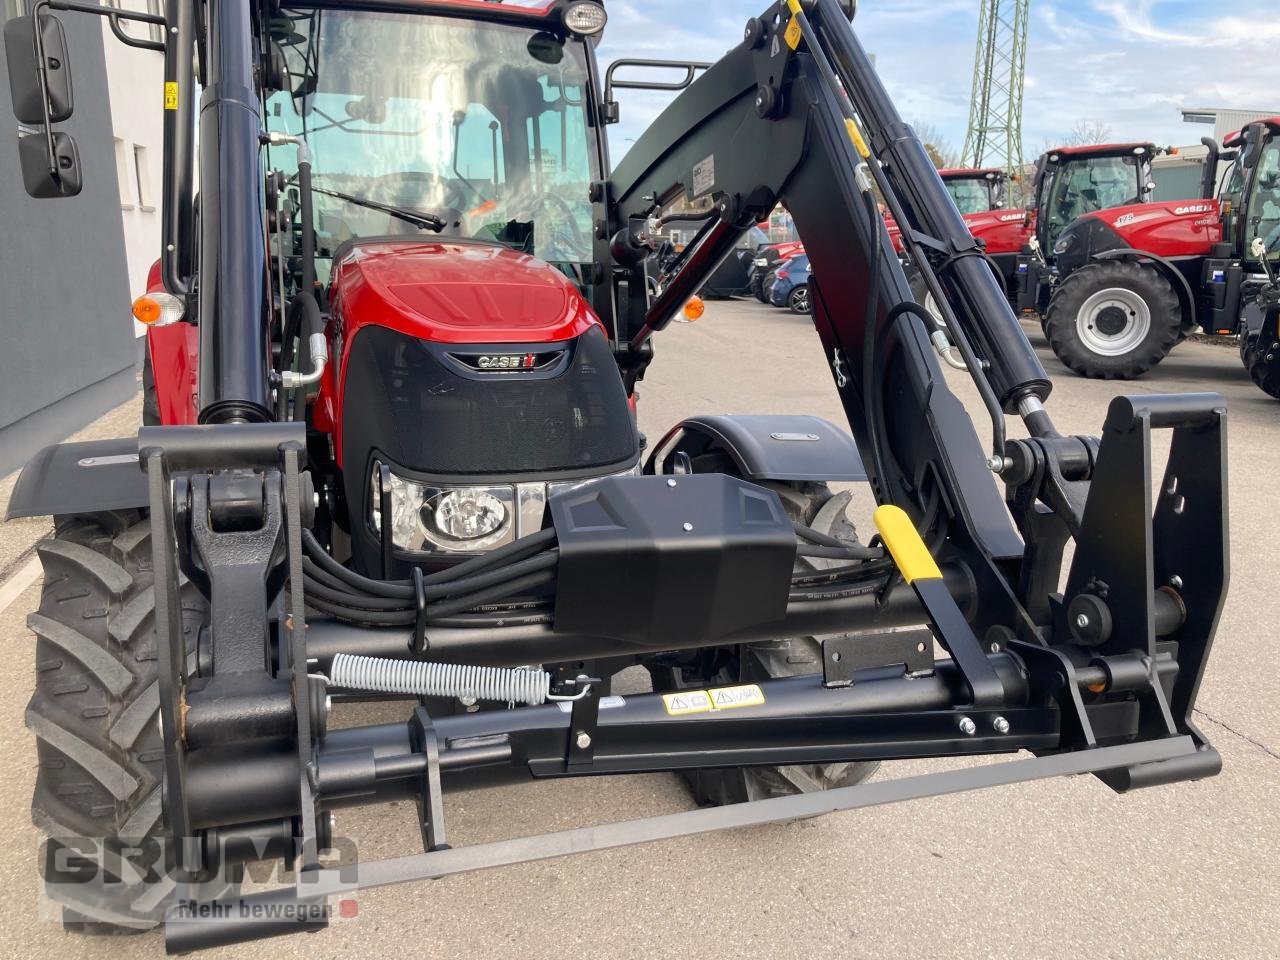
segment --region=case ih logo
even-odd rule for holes
[[[532,353],[514,355],[482,355],[477,357],[475,363],[478,368],[484,370],[530,370],[534,368],[536,363],[536,356]]]
[[[554,366],[565,354],[565,350],[553,350],[544,352],[527,352],[504,354],[449,354],[453,360],[464,365],[474,371],[484,373],[523,372],[521,373],[544,371]]]
[[[1174,210],[1174,215],[1180,215],[1197,214],[1210,212],[1213,208],[1212,204],[1203,203],[1201,204],[1194,204],[1176,207]]]

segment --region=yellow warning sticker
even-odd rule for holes
[[[667,714],[671,716],[708,712],[714,709],[707,691],[695,690],[663,695],[664,704]]]
[[[177,82],[165,82],[164,87],[164,110],[178,110],[178,104],[179,86]]]
[[[713,709],[719,710],[762,705],[766,702],[763,692],[759,686],[754,684],[712,689],[707,691],[713,705]]]
[[[763,705],[766,701],[765,695],[756,683],[729,687],[687,691],[663,695],[664,706],[668,715],[673,716],[702,713],[744,707]]]
[[[788,46],[793,50],[797,49],[802,37],[802,30],[797,16],[792,16],[784,32],[784,39]]]

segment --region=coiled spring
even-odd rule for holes
[[[338,654],[334,657],[330,673],[330,683],[334,686],[356,690],[415,696],[439,696],[470,700],[482,700],[539,705],[549,700],[574,699],[550,695],[551,675],[545,671],[525,668],[511,669]]]

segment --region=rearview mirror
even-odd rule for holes
[[[11,19],[4,25],[4,45],[13,110],[18,122],[31,125],[43,124],[45,119],[37,57],[34,20],[30,15]],[[50,122],[60,122],[69,118],[73,111],[72,86],[65,35],[61,22],[53,16],[41,14],[40,18],[46,77]]]
[[[74,197],[81,192],[82,178],[77,146],[73,138],[65,133],[55,132],[52,136],[54,174],[43,133],[24,136],[19,139],[19,156],[24,186],[28,194],[34,198]]]
[[[1239,161],[1243,168],[1250,169],[1256,166],[1261,154],[1266,132],[1265,124],[1256,123],[1249,126],[1246,130],[1243,147],[1241,148]]]

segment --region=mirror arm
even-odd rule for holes
[[[613,96],[614,89],[640,89],[670,91],[680,91],[692,84],[698,70],[707,70],[713,64],[706,62],[624,58],[612,62],[606,70],[603,98],[603,114],[606,123],[618,123],[618,113],[617,104]],[[648,67],[686,70],[682,80],[670,81],[613,80],[613,75],[616,69],[628,66]]]
[[[39,84],[41,105],[43,116],[43,132],[45,140],[48,169],[51,178],[56,182],[61,182],[54,144],[52,117],[49,105],[47,59],[45,51],[41,17],[44,8],[48,7],[50,0],[38,0],[31,12],[35,50],[36,65]]]

